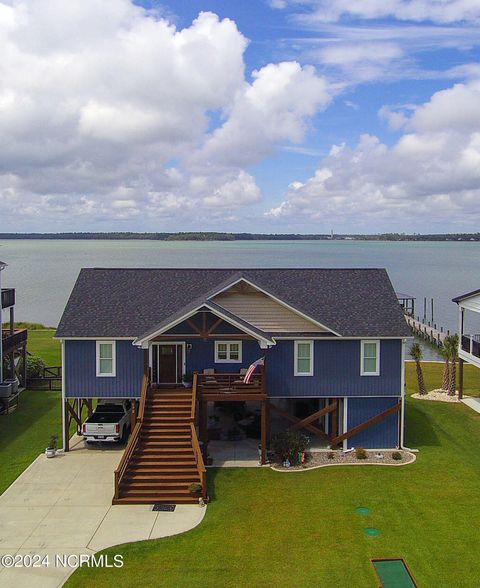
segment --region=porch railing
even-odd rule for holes
[[[257,394],[264,392],[264,377],[262,372],[253,375],[249,384],[243,383],[244,375],[239,373],[225,373],[203,374],[198,374],[198,385],[201,392],[214,392],[247,393]]]
[[[139,442],[141,429],[142,427],[146,398],[149,388],[149,378],[145,375],[142,382],[139,410],[136,423],[119,464],[114,473],[114,477],[115,491],[114,498],[118,500],[120,491],[120,485],[127,469],[130,460]]]
[[[466,352],[476,357],[480,357],[480,334],[473,335],[462,335],[461,340],[461,349]]]
[[[13,333],[8,329],[2,329],[2,345],[3,353],[6,354],[18,348],[27,342],[28,334],[27,329],[16,329]]]
[[[3,309],[11,307],[15,305],[15,289],[11,288],[2,288],[1,293],[1,308]]]

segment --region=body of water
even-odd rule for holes
[[[16,315],[18,320],[41,322],[48,325],[57,325],[64,307],[81,267],[271,267],[386,268],[396,290],[417,297],[416,313],[423,316],[423,297],[434,298],[434,322],[455,331],[457,327],[457,306],[450,300],[455,296],[480,287],[480,242],[403,242],[351,241],[267,241],[197,242],[62,240],[0,240],[0,259],[10,265],[2,274],[2,285],[15,287],[17,291]]]

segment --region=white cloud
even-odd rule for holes
[[[326,158],[322,160],[314,176],[304,182],[291,185],[283,202],[269,211],[268,215],[273,219],[303,219],[307,222],[319,224],[319,230],[327,230],[330,226],[342,227],[346,230],[364,232],[367,225],[370,230],[418,230],[423,232],[437,224],[441,231],[448,218],[449,225],[457,223],[458,228],[478,229],[480,214],[480,118],[477,106],[480,102],[479,86],[474,83],[467,85],[458,85],[434,94],[428,102],[416,108],[404,123],[409,130],[390,148],[376,137],[364,134],[354,149],[344,145],[334,147]]]
[[[203,12],[189,27],[179,30],[170,21],[127,0],[19,0],[0,3],[0,135],[3,141],[0,156],[0,224],[2,230],[18,230],[20,226],[33,229],[41,218],[70,225],[123,220],[140,217],[158,227],[157,220],[176,217],[181,223],[189,210],[196,221],[212,217],[211,209],[239,208],[257,201],[262,197],[253,177],[242,167],[255,164],[278,147],[301,140],[308,127],[308,120],[330,100],[328,84],[312,68],[293,63],[270,64],[253,73],[253,82],[247,81],[243,56],[248,43],[233,21]]]
[[[284,62],[277,64],[270,64],[258,71],[253,71],[253,84],[245,84],[234,100],[227,121],[214,132],[194,158],[200,165],[232,165],[236,164],[247,165],[253,163],[271,152],[273,145],[280,141],[300,142],[303,138],[306,129],[305,118],[313,116],[318,110],[326,107],[331,98],[326,81],[318,76],[313,67],[303,66],[295,62]]]
[[[308,21],[331,22],[337,21],[343,17],[348,17],[362,19],[374,19],[393,18],[404,21],[429,21],[437,23],[453,23],[465,21],[476,22],[480,20],[480,6],[477,0],[343,0],[298,0],[285,0],[277,8],[284,8],[288,5],[294,6],[303,5],[312,9],[298,18]]]

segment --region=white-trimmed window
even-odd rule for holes
[[[296,340],[294,343],[294,376],[313,376],[314,369],[313,362],[313,354],[314,344],[313,340]]]
[[[361,340],[361,376],[376,376],[380,375],[380,340]]]
[[[215,363],[242,363],[242,341],[215,341]]]
[[[115,377],[116,373],[116,348],[115,341],[96,341],[96,373],[97,377]]]

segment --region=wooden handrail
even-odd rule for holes
[[[194,424],[190,423],[192,443],[197,469],[200,477],[200,481],[202,488],[202,496],[205,500],[207,498],[206,475],[206,469],[200,447],[198,438]]]
[[[142,383],[141,393],[140,398],[139,409],[137,417],[137,422],[143,422],[144,413],[145,409],[146,398],[150,383],[148,375],[144,375]]]
[[[142,423],[141,422],[137,422],[131,435],[128,442],[119,464],[117,468],[114,473],[115,481],[115,498],[118,499],[119,497],[119,492],[120,484],[124,475],[129,461],[138,443],[138,441]]]
[[[194,422],[195,420],[196,413],[197,391],[198,373],[194,372],[193,376],[192,389],[192,394],[191,415],[191,421]]]
[[[147,375],[144,375],[142,383],[139,411],[138,414],[136,424],[131,434],[128,442],[119,464],[114,472],[115,488],[115,499],[119,499],[119,494],[120,484],[125,473],[129,461],[138,443],[143,422],[146,399],[149,387],[149,379]]]

